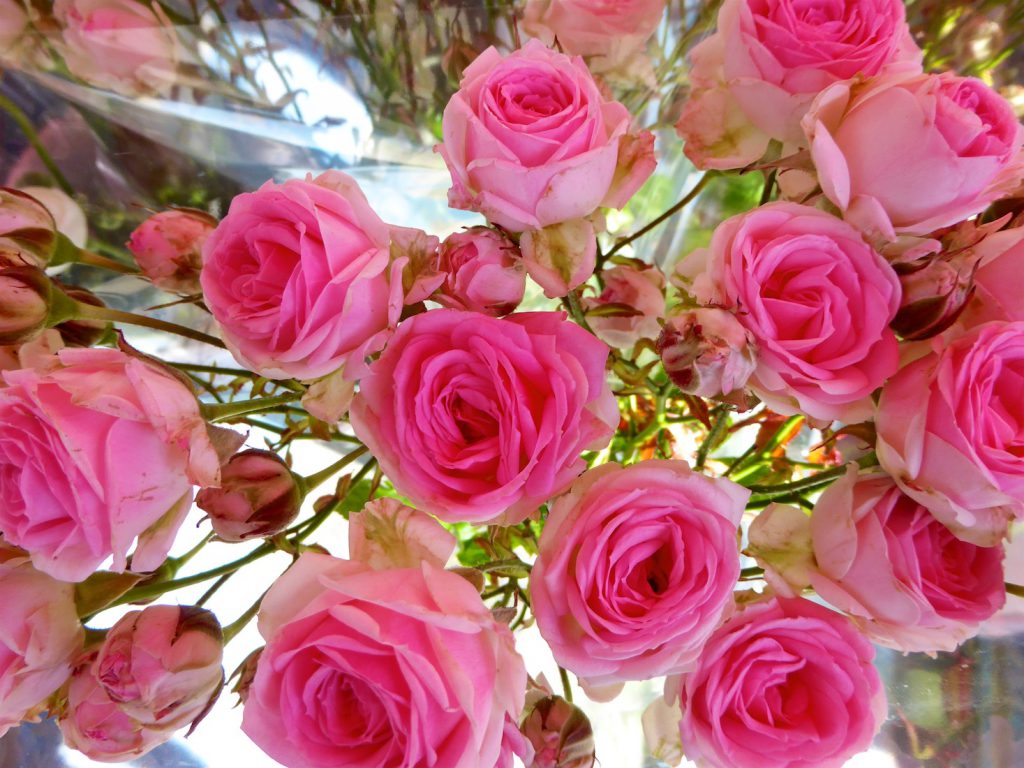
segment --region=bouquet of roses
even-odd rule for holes
[[[687,758],[702,766],[838,766],[868,747],[888,713],[872,643],[908,652],[952,651],[1005,604],[1003,541],[1024,510],[1024,137],[1011,103],[983,79],[927,69],[900,0],[834,2],[724,0],[715,26],[690,53],[689,85],[673,116],[686,155],[704,174],[678,203],[629,234],[615,234],[631,201],[656,171],[660,144],[614,93],[623,77],[646,83],[664,0],[529,0],[511,40],[476,52],[461,38],[458,87],[444,105],[436,150],[450,174],[449,206],[483,215],[480,224],[443,237],[381,219],[354,178],[338,170],[273,182],[234,196],[226,212],[175,206],[148,215],[131,234],[125,254],[87,249],[87,225],[59,168],[14,102],[0,102],[30,139],[53,184],[0,190],[0,734],[42,714],[56,718],[67,745],[101,761],[132,760],[198,723],[230,684],[244,705],[244,733],[287,767],[579,768],[596,764],[590,725],[572,701],[571,674],[595,701],[614,698],[628,681],[666,678],[653,747],[663,760]],[[0,57],[24,68],[30,39],[50,47],[44,65],[122,94],[161,93],[174,86],[184,57],[166,4],[118,0],[59,0],[50,13],[20,0],[0,0]],[[754,180],[756,198],[664,269],[644,258],[644,236],[706,195]],[[74,277],[102,269],[148,281],[210,320],[205,328],[111,308]],[[272,586],[224,623],[203,605],[227,579],[275,552],[292,558]],[[238,367],[162,359],[138,351],[120,331],[136,325],[230,353]],[[518,655],[514,633],[535,624],[560,668],[561,694]],[[344,448],[336,463],[305,477],[292,468],[292,448],[306,439]],[[226,676],[222,649],[254,618],[265,643]],[[215,569],[189,573],[187,562],[208,542],[250,544]],[[168,557],[196,506],[207,534],[192,551]],[[343,543],[315,534],[333,516],[348,520],[348,557]],[[178,605],[176,590],[209,583],[197,605]]]

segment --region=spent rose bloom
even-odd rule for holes
[[[152,215],[133,231],[127,244],[143,274],[156,286],[174,292],[193,294],[201,292],[199,277],[202,264],[202,248],[206,239],[216,226],[216,220],[204,212],[183,209],[160,212]]]
[[[1014,228],[992,234],[982,240],[974,249],[978,259],[978,267],[973,276],[973,295],[958,320],[960,325],[970,328],[992,320],[1011,321],[1024,321],[1024,303],[1021,299],[1024,294],[1024,228]]]
[[[372,570],[363,564],[306,552],[271,588],[262,601],[258,626],[266,641],[244,707],[242,729],[270,756],[290,768],[335,765],[357,765],[369,768],[409,768],[428,764],[466,768],[511,768],[511,748],[522,741],[515,726],[523,708],[527,678],[523,662],[516,653],[511,631],[496,622],[475,589],[463,577],[425,563],[418,568]]]
[[[93,85],[129,95],[165,92],[174,84],[178,62],[181,56],[181,46],[173,26],[158,3],[135,0],[56,0],[53,7],[54,16],[61,26],[62,42],[58,47],[71,74]]]
[[[566,489],[586,465],[579,453],[606,445],[620,418],[604,372],[609,348],[558,312],[522,313],[501,320],[476,313],[439,309],[417,315],[404,322],[362,382],[349,412],[357,436],[368,446],[397,489],[418,507],[446,521],[521,521],[548,499]]]
[[[349,520],[349,551],[351,560],[361,562],[374,569],[405,568],[418,568],[422,561],[443,569],[456,548],[456,539],[452,534],[431,517],[392,498],[380,498],[368,502],[360,511],[352,513]]]
[[[403,305],[401,272],[404,260],[390,261],[390,228],[374,213],[354,179],[338,171],[329,171],[311,180],[290,180],[280,184],[268,182],[257,191],[234,197],[228,213],[204,244],[201,283],[205,301],[221,327],[225,341],[241,364],[270,378],[316,379],[345,366],[349,378],[357,378],[365,357],[381,348],[399,318]]]
[[[740,567],[736,532],[750,492],[726,479],[709,478],[692,471],[684,461],[649,460],[625,467],[611,462],[585,472],[566,494],[553,501],[530,580],[532,607],[541,633],[559,663],[596,687],[678,673],[690,667],[731,602]]]
[[[660,320],[665,312],[665,277],[657,267],[649,265],[639,266],[617,265],[603,271],[604,290],[597,297],[584,297],[581,303],[588,316],[588,322],[595,335],[611,347],[626,349],[631,347],[641,339],[657,339],[661,329]],[[605,310],[618,308],[625,309],[625,314],[604,314],[601,310],[602,306]]]
[[[681,312],[670,317],[657,341],[657,347],[667,374],[682,391],[708,398],[718,398],[742,390],[757,367],[756,347],[754,338],[732,312],[711,307]]]
[[[758,366],[748,386],[774,410],[783,414],[802,412],[815,419],[855,422],[869,418],[874,408],[869,396],[899,367],[896,337],[888,327],[899,306],[900,286],[894,270],[851,225],[816,208],[778,201],[726,220],[714,232],[710,248],[693,253],[677,271],[693,280],[693,292],[701,303],[731,310],[757,342]]]
[[[71,672],[75,657],[80,653],[85,636],[75,606],[73,585],[57,581],[33,568],[25,554],[0,542],[0,600],[4,613],[4,628],[0,633],[0,736],[28,716],[65,682]]]
[[[474,227],[465,231],[452,234],[441,243],[438,255],[438,270],[446,276],[433,298],[447,308],[469,310],[493,316],[502,316],[514,311],[523,298],[525,287],[525,271],[520,253],[513,242],[497,231],[484,227]]]
[[[816,567],[811,572],[811,584],[819,596],[852,617],[856,625],[873,641],[905,652],[951,650],[977,632],[979,624],[993,615],[1005,602],[1002,546],[982,547],[958,539],[927,510],[902,492],[887,475],[859,475],[852,465],[850,472],[827,489],[816,502],[809,522]]]
[[[876,448],[880,464],[906,494],[927,508],[959,538],[983,546],[995,546],[1001,541],[1012,518],[1024,516],[1024,404],[1019,383],[1024,375],[1024,322],[990,322],[977,327],[944,345],[936,338],[932,352],[904,367],[883,387],[875,419],[878,437]]]
[[[806,599],[771,599],[749,605],[728,620],[708,640],[694,670],[682,678],[680,730],[685,756],[704,768],[840,768],[848,758],[867,749],[886,716],[886,700],[881,680],[873,664],[874,648],[845,617]]]
[[[115,349],[63,349],[45,365],[0,373],[7,386],[0,388],[0,531],[8,542],[28,550],[36,568],[65,581],[82,581],[112,555],[114,571],[124,571],[133,542],[137,541],[130,566],[134,572],[152,571],[163,562],[177,530],[191,506],[193,485],[217,485],[220,461],[193,392],[174,375],[146,359]]]
[[[665,9],[665,0],[528,0],[523,13],[522,28],[528,34],[553,47],[557,43],[566,53],[584,56],[598,56],[619,58],[641,49],[657,28]]]
[[[437,146],[453,178],[448,201],[453,208],[478,211],[495,224],[514,232],[539,229],[588,216],[601,207],[621,208],[652,173],[656,164],[649,132],[630,133],[630,116],[623,104],[605,99],[581,58],[570,58],[534,40],[504,58],[492,47],[483,52],[465,71],[460,89],[448,103],[443,116],[443,144]]]
[[[692,92],[676,128],[687,143],[683,151],[700,168],[738,168],[760,158],[772,138],[794,147],[805,143],[799,122],[820,90],[838,81],[892,71],[921,72],[921,53],[910,37],[903,0],[852,0],[826,4],[808,3],[797,0],[726,0],[719,9],[717,32],[692,49]]]
[[[834,84],[819,94],[802,121],[823,193],[855,224],[869,234],[893,240],[899,234],[924,234],[973,216],[1020,184],[1024,174],[1024,132],[1009,102],[980,80],[947,73],[911,76],[897,75]]]

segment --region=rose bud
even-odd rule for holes
[[[902,289],[901,306],[890,326],[906,340],[913,341],[929,338],[942,332],[955,322],[966,306],[974,292],[973,283],[975,265],[970,263],[974,259],[965,259],[937,257],[918,261],[908,265],[894,264]]]
[[[529,763],[530,768],[591,768],[595,762],[595,746],[592,726],[584,713],[577,707],[558,696],[549,696],[539,700],[523,722],[521,729],[535,751],[533,762]]]
[[[48,290],[48,280],[40,272],[41,280],[37,279],[33,273],[34,268],[15,268],[0,269],[0,344],[13,345],[24,343],[38,336],[45,328],[49,313]]]
[[[143,273],[154,285],[165,290],[185,294],[200,294],[199,275],[202,264],[202,247],[209,234],[216,226],[216,220],[204,212],[190,209],[175,209],[152,215],[134,230],[127,244]]]
[[[57,233],[53,216],[44,204],[28,193],[7,187],[0,187],[0,252],[20,257],[23,262],[41,267],[47,264],[54,253],[57,243]]]
[[[656,339],[661,329],[659,319],[665,312],[665,277],[657,267],[645,265],[641,267],[620,265],[603,271],[604,290],[599,296],[583,299],[582,304],[588,315],[588,322],[596,335],[609,346],[623,349],[631,347],[642,338]],[[602,310],[611,310],[606,314]]]
[[[475,227],[450,235],[441,245],[439,253],[439,268],[446,276],[434,298],[444,307],[469,310],[497,317],[511,313],[522,300],[525,289],[525,270],[519,251],[513,242],[494,230],[484,227]]]
[[[296,478],[277,454],[262,449],[251,449],[235,454],[222,469],[220,488],[203,488],[196,497],[196,504],[209,515],[215,533],[223,540],[233,542],[273,535],[286,528],[297,516],[303,496]]]
[[[67,346],[76,347],[90,347],[96,345],[111,330],[112,324],[108,321],[80,318],[72,318],[54,326]],[[98,307],[106,307],[105,303],[97,296],[87,289],[77,286],[59,284],[60,289],[70,298],[80,303]]]
[[[73,244],[79,248],[85,248],[88,237],[88,223],[84,212],[79,204],[69,195],[57,187],[27,186],[20,188],[22,192],[29,194],[46,207],[52,216],[54,220],[56,230],[65,236]]]
[[[752,336],[729,311],[713,308],[701,308],[670,317],[657,342],[657,347],[666,371],[674,383],[683,391],[703,397],[718,397],[742,389],[756,368],[756,353]]]

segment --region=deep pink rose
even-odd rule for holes
[[[227,344],[241,364],[270,378],[316,379],[350,363],[349,378],[356,378],[367,355],[380,349],[400,316],[402,304],[401,260],[390,262],[390,229],[373,211],[354,179],[338,171],[329,171],[312,180],[290,180],[280,184],[269,182],[255,192],[239,195],[232,202],[228,213],[204,244],[201,282],[205,301],[220,324]]]
[[[166,92],[174,83],[182,49],[173,26],[157,2],[140,2],[136,0],[56,0],[53,7],[54,16],[61,26],[62,40],[59,49],[72,75],[99,87],[108,88],[129,95]]]
[[[851,616],[856,624],[872,641],[903,651],[950,651],[977,632],[980,623],[994,614],[1006,601],[1002,564],[1004,555],[1002,546],[982,547],[955,538],[929,511],[901,492],[888,475],[859,475],[855,469],[829,487],[817,501],[809,523],[817,568],[811,572],[811,585],[822,598]]]
[[[906,494],[923,505],[962,539],[982,546],[996,546],[1006,533],[1010,520],[1024,515],[1024,399],[1021,394],[1024,380],[1024,322],[992,322],[977,327],[944,346],[936,339],[933,352],[905,366],[882,390],[876,417],[878,459]]]
[[[618,409],[604,374],[608,347],[557,312],[523,313],[500,319],[454,310],[432,310],[406,320],[365,377],[351,407],[351,424],[399,491],[419,507],[447,521],[501,521],[507,524],[521,521],[551,497],[565,489],[586,466],[579,453],[606,445],[619,421]]]
[[[682,672],[690,667],[731,603],[740,568],[737,531],[750,492],[726,479],[711,478],[692,472],[686,462],[650,460],[624,467],[612,462],[585,472],[567,492],[552,504],[530,580],[532,606],[539,628],[559,664],[597,686]]]
[[[74,659],[81,650],[84,634],[75,606],[73,585],[59,582],[33,568],[24,553],[0,542],[0,603],[3,607],[4,629],[0,634],[0,737],[38,708],[45,709],[45,700],[60,687],[70,675]]]
[[[496,622],[471,584],[458,575],[425,563],[420,568],[373,570],[363,564],[306,552],[272,587],[262,601],[258,628],[268,643],[261,656],[244,707],[242,730],[273,758],[290,768],[345,765],[366,768],[410,768],[427,765],[467,768],[511,768],[511,748],[522,743],[515,725],[523,708],[527,675],[509,630]]]
[[[465,71],[460,88],[447,105],[443,119],[443,144],[438,146],[453,179],[448,201],[452,207],[480,212],[489,220],[513,232],[537,229],[588,216],[600,207],[621,208],[652,173],[656,163],[651,146],[649,152],[632,152],[647,132],[630,135],[630,116],[623,104],[605,99],[582,60],[565,56],[534,40],[504,58],[492,47],[483,52]]]
[[[854,422],[869,418],[874,409],[869,395],[898,369],[897,339],[888,327],[899,306],[900,286],[895,272],[852,226],[816,208],[778,201],[723,221],[715,230],[709,250],[692,254],[679,271],[694,278],[693,292],[703,304],[732,310],[757,342],[758,364],[748,386],[775,411],[788,415],[800,411],[816,419]]]
[[[434,298],[445,307],[475,311],[494,316],[501,316],[514,311],[523,298],[525,287],[525,270],[520,253],[513,242],[496,231],[485,227],[474,227],[465,231],[452,234],[441,243],[438,255],[438,270],[446,276]]]
[[[1024,321],[1024,228],[1013,228],[992,234],[984,238],[975,248],[978,268],[973,274],[974,294],[959,318],[959,324],[965,327],[972,327],[992,320],[1011,321]]]
[[[853,222],[868,233],[894,239],[898,233],[924,234],[973,216],[1018,185],[1024,175],[1024,158],[1021,154],[1024,133],[1009,102],[981,81],[947,73],[911,76],[896,75],[839,83],[827,88],[815,100],[802,122],[824,194]]]
[[[156,286],[170,291],[191,294],[200,293],[199,275],[202,264],[202,245],[217,224],[216,220],[201,211],[181,210],[169,210],[152,215],[134,230],[127,245],[143,273]]]
[[[680,729],[685,756],[704,768],[840,768],[848,758],[868,748],[886,715],[886,700],[880,677],[873,665],[874,649],[845,617],[806,599],[769,599],[749,605],[726,622],[708,640],[693,672],[683,676],[681,701],[683,714]]]
[[[815,96],[828,85],[858,76],[872,76],[884,71],[921,72],[921,52],[910,37],[903,0],[848,0],[824,5],[797,0],[726,0],[719,10],[717,32],[692,49],[692,94],[676,128],[686,141],[685,152],[698,167],[738,168],[760,158],[771,138],[795,146],[805,142],[799,123]]]
[[[44,369],[29,368],[1,373],[8,386],[0,388],[0,532],[10,542],[30,552],[34,566],[61,580],[82,581],[112,555],[114,571],[124,571],[129,550],[137,539],[131,566],[135,572],[151,571],[163,562],[177,530],[192,505],[192,485],[216,485],[219,481],[219,459],[192,391],[172,374],[139,357],[114,349],[62,349]]]
[[[538,38],[549,46],[559,45],[566,53],[584,56],[603,56],[617,59],[641,49],[657,28],[665,9],[665,0],[528,0],[523,13],[522,27],[527,34]]]
[[[656,340],[661,330],[661,319],[665,313],[665,279],[663,273],[655,266],[639,266],[617,265],[603,271],[601,275],[604,282],[604,290],[597,297],[586,297],[580,302],[586,311],[598,310],[588,317],[588,323],[596,335],[612,348],[629,349],[641,339]],[[609,305],[619,305],[626,311],[621,314],[602,314],[599,308],[604,307],[610,309]]]

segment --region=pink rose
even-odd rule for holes
[[[329,171],[309,181],[290,180],[281,184],[267,183],[256,192],[239,195],[232,202],[228,213],[204,244],[201,282],[205,301],[222,328],[225,341],[241,364],[270,378],[316,379],[350,363],[348,378],[357,378],[365,357],[381,348],[398,320],[402,309],[401,259],[391,263],[389,252],[391,235],[388,226],[373,212],[354,179],[340,172]]]
[[[910,37],[903,0],[856,0],[824,6],[788,0],[725,0],[719,11],[717,32],[692,49],[692,94],[676,128],[686,141],[685,154],[700,167],[738,168],[761,157],[770,139],[797,145],[804,143],[800,122],[817,93],[834,82],[891,71],[921,72],[921,53]]]
[[[133,231],[127,245],[142,272],[156,286],[170,291],[188,294],[195,294],[201,291],[199,277],[202,264],[202,248],[205,241],[216,225],[216,220],[201,211],[183,210],[170,210],[152,215]]]
[[[244,707],[242,730],[273,758],[290,768],[344,765],[384,768],[432,765],[465,768],[511,768],[511,748],[522,743],[515,726],[524,704],[527,675],[508,629],[495,621],[474,588],[463,577],[427,564],[415,569],[372,570],[361,564],[306,552],[271,588],[262,601],[258,628],[267,641]]]
[[[992,320],[1011,321],[1024,321],[1024,261],[1024,228],[1014,228],[992,234],[982,240],[975,249],[978,267],[973,276],[974,293],[958,321],[965,327],[972,327]]]
[[[349,547],[350,559],[363,563],[372,568],[384,570],[395,568],[417,568],[424,562],[443,569],[456,548],[457,543],[454,536],[429,515],[407,506],[392,498],[380,498],[368,502],[360,511],[352,513],[349,520]]]
[[[889,477],[882,475],[859,476],[852,466],[849,474],[835,482],[819,497],[809,522],[817,568],[811,571],[811,585],[822,598],[851,616],[859,628],[875,642],[906,652],[917,651],[950,651],[977,632],[980,623],[994,614],[1006,602],[1002,565],[1004,553],[1001,546],[981,547],[958,539],[928,511],[902,492]]]
[[[20,345],[31,341],[39,336],[49,325],[54,294],[53,282],[38,268],[31,266],[7,266],[0,256],[0,343],[7,345]]]
[[[559,663],[596,687],[678,673],[690,667],[733,600],[733,592],[740,570],[737,531],[750,492],[728,480],[711,478],[692,472],[686,462],[649,460],[625,467],[612,463],[593,468],[580,477],[569,492],[554,501],[539,544],[539,555],[530,577],[531,604],[541,633]]]
[[[726,220],[715,230],[709,250],[692,254],[681,269],[694,278],[693,292],[702,303],[731,310],[758,343],[758,366],[748,386],[771,408],[781,414],[805,413],[814,419],[854,422],[869,418],[874,408],[869,396],[898,368],[897,340],[888,326],[899,306],[900,290],[898,278],[887,262],[867,244],[852,226],[815,208],[778,201]]]
[[[480,212],[492,222],[514,232],[539,229],[589,215],[601,207],[621,208],[654,171],[653,145],[648,152],[628,151],[648,131],[630,136],[630,116],[623,104],[605,99],[583,62],[551,50],[535,39],[504,58],[492,47],[483,52],[465,71],[460,88],[447,105],[443,119],[443,144],[438,146],[453,179],[448,201],[452,207]]]
[[[845,617],[804,599],[770,599],[747,606],[718,629],[707,642],[695,669],[683,677],[681,736],[686,757],[708,768],[840,768],[848,758],[868,748],[886,715],[886,699],[879,675],[873,665],[874,649]]]
[[[1019,383],[1024,375],[1024,322],[1003,323],[995,322],[979,326],[945,345],[935,339],[934,351],[902,368],[882,390],[876,417],[878,461],[906,494],[927,508],[960,539],[982,546],[996,546],[1001,540],[1011,519],[1024,516],[1024,404]]]
[[[441,244],[438,257],[438,269],[446,276],[434,298],[445,307],[474,311],[493,316],[501,316],[514,311],[523,298],[525,287],[525,271],[520,253],[513,242],[494,230],[483,227],[474,227],[465,231],[452,234]]]
[[[657,28],[665,11],[665,0],[528,0],[523,15],[522,27],[526,33],[539,39],[549,46],[554,46],[556,42],[566,53],[584,56],[619,56],[641,49]]]
[[[81,651],[84,635],[75,606],[73,585],[59,582],[33,568],[25,554],[0,542],[0,603],[3,607],[5,629],[0,635],[0,736],[38,709],[45,709],[45,700],[58,689],[70,675],[74,658]]]
[[[36,568],[65,581],[83,581],[111,555],[115,572],[126,569],[128,550],[137,538],[131,566],[134,572],[150,572],[163,562],[176,532],[192,504],[192,485],[216,485],[219,481],[219,459],[193,392],[172,374],[145,359],[114,349],[62,349],[44,369],[25,368],[0,374],[8,386],[0,388],[0,531],[8,541],[29,551]]]
[[[604,289],[597,297],[585,297],[581,302],[588,315],[588,322],[595,335],[611,347],[623,349],[630,348],[641,339],[656,339],[661,331],[660,320],[665,313],[665,277],[656,266],[635,266],[617,265],[602,271],[601,276],[604,282]],[[623,314],[603,313],[601,307],[607,309],[620,308],[626,310]]]
[[[56,226],[53,215],[41,201],[25,191],[0,186],[0,257],[7,262],[44,268],[52,256],[57,245]]]
[[[474,313],[441,309],[417,315],[404,322],[362,382],[349,412],[355,433],[367,445],[397,489],[419,507],[447,521],[502,521],[505,525],[523,520],[551,497],[565,489],[586,466],[579,453],[606,445],[619,421],[618,407],[604,376],[608,347],[557,312],[523,313],[502,320]]]
[[[924,234],[975,215],[1019,184],[1024,174],[1024,159],[1021,154],[1024,133],[1009,103],[980,80],[945,73],[940,75],[890,76],[840,83],[827,88],[816,98],[803,121],[821,187],[828,199],[841,209],[845,217],[870,234],[893,240],[898,233]]]
[[[140,2],[136,0],[56,0],[53,7],[54,16],[61,26],[63,44],[58,46],[71,74],[96,86],[131,95],[165,92],[174,84],[181,48],[173,26],[157,2]]]
[[[22,40],[28,26],[29,20],[22,0],[0,0],[0,57],[4,57]]]
[[[733,313],[712,307],[687,311],[670,317],[657,341],[657,348],[666,372],[672,380],[682,391],[707,398],[715,398],[742,391],[758,365],[754,338]]]

